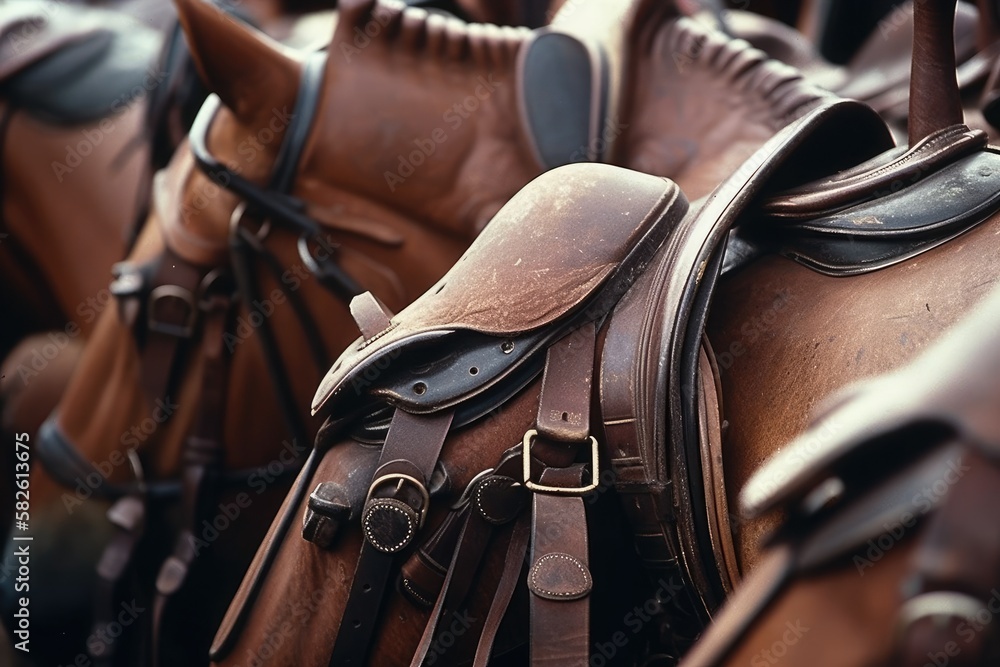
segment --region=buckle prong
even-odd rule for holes
[[[366,508],[374,492],[377,488],[396,479],[396,492],[400,491],[404,483],[408,482],[417,488],[421,496],[422,502],[418,524],[418,528],[422,528],[429,510],[430,502],[430,494],[423,482],[412,476],[400,473],[389,473],[381,476],[372,482],[367,494],[364,505]]]

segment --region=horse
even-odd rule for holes
[[[1000,294],[995,287],[975,292],[979,299],[958,324],[902,367],[840,390],[826,401],[811,424],[752,476],[740,496],[747,516],[778,512],[787,518],[769,538],[758,570],[745,581],[683,666],[763,664],[770,658],[821,665],[924,664],[984,665],[997,662],[998,644],[989,627],[998,610],[996,566],[998,550],[994,531],[984,530],[978,508],[995,496],[997,485],[996,449],[1000,432],[996,420],[997,373],[996,334]]]
[[[70,506],[75,512],[61,538],[83,540],[112,532],[95,502],[91,523],[76,518],[85,497],[119,501],[132,508],[182,495],[177,476],[206,460],[182,454],[200,413],[218,415],[215,466],[224,449],[222,482],[208,481],[206,497],[228,493],[188,514],[175,556],[163,568],[172,576],[190,565],[192,539],[214,552],[205,576],[219,592],[236,583],[250,556],[244,544],[257,544],[297,458],[320,425],[302,409],[327,361],[357,333],[343,328],[349,313],[344,298],[355,290],[318,260],[331,243],[350,280],[370,290],[389,308],[399,309],[444,273],[491,217],[519,188],[550,165],[589,157],[632,162],[673,176],[692,192],[708,192],[740,159],[731,150],[749,151],[823,97],[795,72],[703,28],[655,2],[620,7],[621,19],[594,33],[594,6],[577,3],[558,34],[470,25],[371,2],[343,3],[325,65],[311,57],[309,86],[297,84],[307,71],[301,60],[201,4],[185,2],[178,7],[200,72],[222,102],[214,102],[157,182],[153,213],[113,288],[119,308],[105,312],[63,400],[40,435],[40,454],[51,474],[73,493],[40,476],[33,486],[56,524]],[[228,371],[213,371],[233,388],[211,407],[201,406],[209,338],[189,327],[183,295],[199,291],[194,279],[220,267],[249,274],[227,250],[232,238],[259,249],[258,232],[275,258],[264,265],[286,267],[252,289],[227,332]],[[566,116],[547,106],[549,92],[567,77],[545,77],[546,67],[568,50],[573,76],[568,80]],[[289,182],[298,201],[263,187],[287,144],[293,146]],[[164,323],[149,334],[149,297],[182,277],[186,287],[161,291]],[[293,139],[280,111],[297,109],[304,98],[316,102],[315,120],[310,125],[307,105]],[[257,209],[275,220],[248,235],[234,210]],[[125,535],[109,549],[132,554],[141,532],[135,520],[119,528]],[[183,352],[172,342],[166,354],[144,354],[151,341],[175,338],[194,333]],[[196,266],[177,277],[156,274],[156,264]],[[252,507],[239,507],[240,522],[224,515],[237,498],[253,499]],[[135,480],[140,470],[125,454],[136,448],[148,494]],[[77,572],[66,588],[79,591],[93,578]],[[332,237],[298,239],[317,224]],[[701,144],[687,137],[710,128],[717,133]],[[602,48],[618,67],[603,75]],[[125,574],[122,569],[100,586],[113,589]],[[325,325],[301,328],[300,313]],[[729,114],[734,103],[746,112],[737,123]],[[332,299],[321,284],[332,282],[339,293]],[[147,559],[158,565],[169,545]],[[679,66],[671,56],[678,48],[686,55]],[[200,642],[188,636],[195,657]],[[212,522],[237,526],[219,531]],[[638,82],[658,81],[652,91]],[[281,219],[297,231],[281,230]]]
[[[502,209],[456,266],[411,306],[392,316],[371,296],[356,297],[352,308],[362,334],[333,365],[314,398],[313,409],[329,418],[226,615],[211,652],[216,664],[383,664],[486,661],[528,641],[523,608],[529,598],[531,659],[583,665],[630,643],[631,622],[589,645],[588,598],[605,572],[589,566],[588,539],[584,498],[601,488],[601,470],[609,470],[644,563],[666,583],[653,597],[647,617],[659,609],[671,660],[694,639],[746,572],[768,571],[754,539],[776,525],[774,515],[734,523],[727,509],[782,436],[800,429],[817,397],[861,375],[897,367],[977,305],[985,285],[996,282],[997,187],[985,135],[963,125],[954,67],[953,2],[918,6],[909,149],[896,148],[886,125],[868,106],[830,98],[777,134],[692,212],[670,183],[595,165],[569,165],[543,174]],[[935,196],[952,187],[963,197]],[[774,403],[763,413],[761,396]]]

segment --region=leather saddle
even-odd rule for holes
[[[0,93],[11,103],[47,121],[68,125],[87,123],[124,110],[131,101],[152,91],[160,82],[153,66],[160,51],[161,35],[156,31],[114,11],[29,0],[13,0],[0,7]]]

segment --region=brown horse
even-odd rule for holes
[[[972,314],[903,367],[836,394],[814,422],[752,477],[742,495],[743,507],[754,516],[780,509],[788,518],[766,548],[758,571],[751,575],[684,666],[787,663],[844,666],[883,664],[911,666],[996,664],[999,647],[991,626],[999,610],[996,531],[983,526],[983,509],[995,497],[998,481],[996,450],[1000,437],[996,408],[998,361],[996,343],[1000,291],[980,285]]]
[[[519,59],[533,41],[529,31],[460,24],[369,2],[344,5],[321,78],[316,120],[297,141],[302,152],[292,191],[338,247],[338,261],[351,278],[391,308],[400,308],[436,279],[511,195],[545,167],[536,157],[537,137],[520,119],[527,89],[520,87]],[[181,484],[169,481],[186,469],[181,452],[204,407],[204,336],[198,332],[173,367],[149,370],[170,356],[144,354],[146,330],[142,296],[181,277],[161,274],[144,286],[141,267],[192,264],[185,281],[229,265],[228,246],[238,198],[220,186],[233,183],[233,173],[261,189],[287,142],[288,114],[296,114],[302,61],[201,4],[184,2],[180,10],[199,68],[226,106],[202,124],[203,148],[217,157],[212,179],[197,167],[191,150],[183,147],[158,180],[154,210],[117,286],[121,308],[106,311],[44,439],[46,458],[68,491],[39,475],[33,486],[55,525],[69,523],[59,539],[88,540],[96,529],[77,519],[80,502],[91,495],[115,498],[138,491],[126,450],[137,449],[153,500],[178,496]],[[570,154],[602,153],[674,177],[693,193],[707,193],[743,156],[822,97],[793,71],[698,27],[655,2],[629,5],[603,33],[587,27],[595,9],[576,2],[564,28],[614,53],[613,90],[622,112],[569,146]],[[318,423],[302,410],[326,362],[355,335],[345,330],[346,305],[326,292],[298,247],[299,235],[274,222],[264,244],[284,271],[264,275],[228,332],[228,391],[216,411],[229,482],[224,496],[202,508],[193,524],[185,518],[189,538],[209,543],[215,564],[203,575],[220,592],[241,574],[249,554],[244,544],[257,544],[294,452],[314,435]],[[319,346],[304,333],[295,300],[318,325]],[[256,520],[229,521],[223,510],[241,498],[254,501],[239,512]],[[87,577],[79,573],[66,589],[85,592]],[[214,520],[233,526],[221,532],[211,526]],[[680,63],[669,56],[678,49],[685,55]],[[220,612],[199,605],[208,618]],[[163,548],[147,562],[159,564]],[[285,375],[287,388],[272,380]],[[702,132],[703,142],[686,138]],[[199,639],[189,642],[196,656]]]
[[[923,8],[910,150],[892,149],[886,127],[865,107],[830,100],[773,139],[668,238],[657,262],[619,305],[599,337],[600,395],[590,396],[589,371],[564,370],[563,387],[582,386],[584,411],[598,404],[627,515],[650,522],[640,541],[640,554],[659,568],[678,568],[696,598],[710,614],[742,573],[758,566],[756,537],[774,525],[774,516],[732,526],[726,507],[782,436],[801,426],[817,396],[866,373],[879,372],[910,359],[922,342],[941,334],[976,303],[984,286],[998,279],[993,257],[1000,216],[996,215],[995,152],[985,147],[985,136],[956,123],[961,119],[947,9]],[[371,301],[355,309],[364,336],[333,366],[314,407],[333,411],[330,426],[267,536],[215,642],[218,664],[335,665],[471,660],[483,665],[491,646],[499,653],[526,637],[515,612],[513,627],[498,626],[525,550],[522,521],[498,530],[499,546],[465,565],[458,554],[476,553],[463,538],[474,522],[462,517],[463,497],[479,498],[483,476],[505,467],[512,455],[520,472],[519,448],[506,450],[546,420],[580,413],[553,408],[545,397],[559,358],[591,362],[594,348],[566,351],[588,337],[573,335],[549,349],[543,377],[518,373],[532,353],[520,352],[515,362],[490,361],[488,341],[504,352],[537,351],[575,324],[602,317],[603,302],[587,259],[568,260],[557,253],[546,273],[552,292],[532,272],[544,264],[544,253],[518,245],[516,223],[528,221],[573,248],[594,247],[600,267],[618,267],[588,235],[586,206],[593,206],[594,224],[610,213],[581,193],[622,191],[620,176],[586,174],[598,185],[584,186],[586,172],[562,172],[566,191],[578,192],[571,208],[563,200],[556,172],[527,189],[501,213],[454,270],[410,308],[391,319]],[[586,568],[586,539],[580,556],[562,555],[570,569],[542,568],[544,560],[531,555],[531,595],[548,596],[536,576],[573,600],[606,573]],[[669,483],[667,503],[679,517],[649,521],[643,492],[662,499],[646,476]],[[387,590],[375,551],[407,548],[396,590]],[[581,657],[576,624],[562,636],[572,652],[563,664],[586,664],[602,645],[587,646]],[[562,522],[558,545],[579,555],[579,526]],[[644,217],[645,183],[636,176],[634,197],[619,212]],[[525,263],[528,288],[498,271]],[[666,562],[655,531],[673,531]],[[959,200],[933,194],[952,186],[968,194]],[[539,496],[551,497],[552,489],[535,492],[535,529],[540,525]],[[639,407],[614,402],[626,386]],[[463,597],[447,601],[452,581],[462,581]],[[697,350],[710,301],[707,346]],[[396,408],[386,437],[384,404]],[[878,221],[879,231],[856,231],[865,221]],[[726,232],[738,225],[726,257]],[[449,626],[457,613],[472,625]],[[715,285],[721,265],[731,275]],[[474,420],[492,405],[491,420]],[[761,395],[775,403],[761,413]],[[538,479],[526,463],[523,480]],[[598,461],[589,457],[595,485]]]

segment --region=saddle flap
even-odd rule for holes
[[[754,517],[779,506],[797,508],[828,480],[835,477],[848,489],[864,485],[930,447],[954,437],[986,450],[994,457],[1000,454],[1000,390],[996,381],[1000,374],[1000,351],[995,342],[1000,326],[1000,291],[996,291],[979,305],[978,311],[910,364],[888,375],[849,388],[839,399],[832,402],[807,431],[786,446],[752,477],[740,495],[743,512]]]
[[[453,268],[436,285],[391,320],[388,328],[353,343],[334,365],[321,384],[313,404],[314,413],[336,394],[375,395],[391,380],[391,371],[401,367],[399,357],[415,346],[422,349],[421,367],[432,368],[439,360],[427,356],[428,346],[437,346],[443,355],[478,347],[501,350],[493,375],[475,373],[477,386],[512,372],[547,341],[574,324],[601,317],[629,286],[687,210],[687,202],[677,186],[669,180],[606,165],[584,163],[561,167],[539,176],[512,198],[499,212]],[[442,404],[421,399],[427,391],[411,392],[411,403],[398,405],[417,412],[438,409]],[[444,401],[453,403],[473,388],[464,387]],[[357,388],[354,392],[343,392],[351,384]]]

